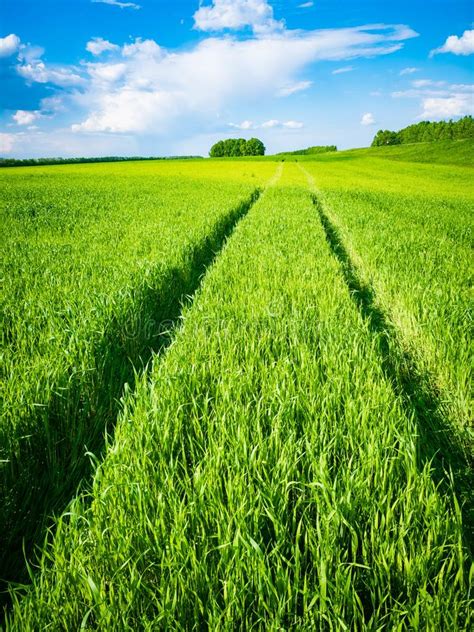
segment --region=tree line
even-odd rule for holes
[[[211,158],[224,157],[253,156],[261,156],[265,155],[265,147],[262,141],[256,138],[252,138],[248,140],[242,138],[236,139],[230,139],[220,140],[211,147],[209,154]]]
[[[282,152],[276,155],[312,155],[324,153],[337,151],[337,145],[329,145],[327,146],[313,146],[303,149],[292,151]]]
[[[129,157],[119,157],[115,156],[103,157],[99,157],[57,158],[36,158],[26,159],[0,158],[0,167],[35,166],[66,164],[94,163],[105,162],[138,161],[161,160],[172,160],[195,159],[202,158],[202,156],[190,156],[154,157],[141,157],[137,156]]]
[[[470,138],[474,138],[474,121],[473,117],[469,115],[462,118],[457,121],[445,121],[435,122],[425,121],[408,126],[398,131],[383,130],[379,130],[373,139],[372,146],[394,145],[423,142],[429,142],[445,140],[458,140]]]

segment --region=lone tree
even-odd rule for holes
[[[254,156],[265,155],[265,147],[262,141],[256,138],[252,138],[248,140],[241,138],[237,139],[232,139],[220,140],[211,147],[209,154],[212,158],[223,157]]]

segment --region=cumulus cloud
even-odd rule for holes
[[[236,129],[245,130],[256,129],[256,127],[252,121],[248,120],[245,120],[240,123],[236,124],[230,123],[229,126]]]
[[[14,54],[19,50],[20,44],[20,38],[14,34],[10,34],[5,37],[0,39],[0,57],[6,57],[10,56]]]
[[[419,71],[419,68],[415,67],[407,67],[403,69],[399,72],[400,76],[402,76],[411,74],[415,73]]]
[[[38,128],[32,124],[41,119],[51,119],[59,112],[65,109],[62,98],[59,96],[54,96],[41,99],[40,104],[40,109],[34,110],[25,110],[21,109],[16,111],[12,116],[13,121],[19,126],[23,126],[30,130]]]
[[[355,67],[351,66],[346,66],[334,70],[332,73],[334,75],[341,74],[353,71]]]
[[[87,64],[88,72],[92,79],[98,82],[103,82],[111,84],[115,84],[126,73],[127,67],[125,63],[103,63],[101,64]]]
[[[374,116],[372,113],[368,112],[369,113],[364,113],[360,121],[361,125],[365,126],[369,126],[374,125],[376,121],[375,120]]]
[[[142,7],[141,6],[135,3],[131,2],[125,2],[118,0],[92,0],[93,3],[101,3],[116,6],[122,9],[125,8],[139,9]]]
[[[272,119],[259,124],[257,124],[249,120],[242,121],[241,123],[237,124],[230,123],[229,126],[233,128],[246,131],[250,130],[279,128],[282,129],[300,129],[304,127],[303,123],[299,121],[290,120],[286,121],[281,121],[276,119]]]
[[[211,6],[202,6],[194,13],[194,28],[204,31],[220,31],[226,29],[238,30],[249,26],[256,33],[272,32],[280,30],[284,28],[284,22],[275,20],[273,16],[273,8],[268,4],[267,0],[213,0]]]
[[[449,84],[444,81],[434,81],[427,79],[411,82],[412,88],[402,91],[393,92],[391,97],[398,98],[414,98],[419,99],[422,110],[418,117],[420,119],[442,119],[467,115],[474,114],[474,84]]]
[[[452,35],[447,38],[445,43],[440,47],[435,49],[430,52],[430,58],[437,54],[449,53],[466,56],[474,53],[474,29],[464,31],[463,35],[459,37],[455,35]]]
[[[282,127],[290,129],[300,129],[304,127],[303,123],[299,121],[290,120],[282,123]]]
[[[76,104],[89,111],[84,120],[75,124],[73,129],[78,132],[167,132],[175,121],[194,118],[195,122],[214,119],[228,105],[238,102],[258,102],[270,95],[286,96],[309,87],[310,82],[295,80],[308,64],[319,61],[351,59],[387,54],[402,47],[404,39],[415,37],[416,33],[404,25],[369,25],[359,27],[310,31],[286,31],[245,39],[210,37],[198,43],[194,48],[181,52],[169,52],[152,40],[137,40],[124,46],[109,63],[90,63],[85,65],[87,80],[83,90],[74,96]],[[36,74],[40,80],[41,74],[39,68]]]
[[[20,64],[16,66],[16,72],[29,83],[50,83],[64,88],[78,86],[85,83],[84,78],[80,75],[80,71],[73,67],[69,66],[63,66],[56,64],[48,65],[41,59],[45,49],[38,46],[26,45],[28,46],[22,46],[18,58]]]
[[[463,94],[455,94],[449,97],[430,97],[423,99],[423,110],[418,118],[423,119],[446,119],[454,117],[460,117],[465,115],[474,114],[474,103],[471,95]]]
[[[87,42],[86,49],[88,51],[95,56],[101,55],[103,52],[110,51],[119,50],[120,47],[100,37],[96,37]]]
[[[134,43],[123,46],[122,53],[124,57],[137,57],[150,58],[155,60],[163,58],[163,49],[152,39],[144,40],[141,38],[136,38]]]
[[[69,68],[58,66],[47,66],[40,58],[29,63],[25,63],[17,67],[17,73],[29,82],[44,83],[51,83],[61,87],[65,87],[76,86],[84,83],[84,78]]]
[[[76,66],[49,64],[43,60],[43,49],[32,46],[20,46],[16,71],[29,83],[50,84],[62,88],[61,105],[82,110],[85,114],[71,126],[75,132],[100,133],[170,134],[174,124],[181,129],[184,123],[194,127],[198,124],[215,121],[224,109],[238,102],[259,103],[270,95],[287,96],[309,88],[312,82],[297,79],[309,64],[320,61],[337,61],[388,54],[403,47],[403,41],[418,35],[407,26],[378,24],[347,28],[308,31],[298,30],[259,31],[258,35],[244,39],[231,37],[208,37],[191,48],[180,52],[168,51],[153,40],[137,39],[120,47],[101,38],[92,38],[86,46],[93,55],[110,52],[106,62],[93,61]],[[263,12],[262,25],[270,15]],[[210,9],[222,6],[214,3]]]
[[[41,116],[40,112],[36,110],[32,111],[24,110],[18,110],[12,117],[14,121],[15,121],[17,125],[30,125]]]
[[[184,116],[187,110],[184,106],[179,109],[173,94],[162,91],[144,91],[128,87],[115,93],[107,93],[100,96],[97,100],[98,107],[81,123],[72,125],[72,131],[79,132],[142,133],[150,129],[156,133],[162,133],[167,130],[168,123],[177,118]]]
[[[9,153],[13,150],[14,146],[15,136],[12,134],[0,133],[0,153]]]
[[[295,83],[285,86],[279,89],[277,93],[278,96],[286,97],[298,92],[303,91],[309,88],[314,83],[311,81],[300,81]]]

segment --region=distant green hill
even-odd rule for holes
[[[474,139],[467,139],[463,140],[431,142],[379,147],[375,147],[365,150],[368,155],[394,160],[429,163],[452,164],[466,166],[474,166]]]
[[[290,160],[331,162],[340,160],[344,161],[359,158],[363,156],[400,161],[440,164],[449,164],[470,167],[474,167],[474,139],[464,139],[466,140],[432,142],[354,149],[320,154],[302,155],[286,154],[285,159]]]

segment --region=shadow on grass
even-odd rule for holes
[[[379,354],[383,371],[401,400],[404,409],[408,415],[413,415],[416,421],[419,435],[418,445],[420,465],[424,465],[427,461],[431,464],[433,481],[443,490],[447,490],[452,481],[456,495],[461,505],[464,539],[472,558],[472,544],[474,540],[474,506],[472,494],[473,473],[472,464],[472,457],[459,440],[447,421],[440,396],[430,383],[429,378],[420,371],[414,359],[403,350],[397,338],[397,333],[381,309],[377,306],[375,293],[372,287],[362,282],[337,230],[331,223],[318,198],[312,194],[313,204],[317,210],[331,250],[339,262],[352,299],[369,328],[377,337]]]
[[[184,253],[180,267],[158,269],[153,279],[148,279],[134,294],[129,306],[108,323],[104,335],[98,340],[90,365],[92,370],[84,373],[70,372],[57,383],[48,405],[36,408],[28,424],[30,428],[38,428],[37,432],[21,442],[19,449],[0,474],[0,620],[2,605],[7,608],[9,601],[8,584],[29,581],[25,559],[34,560],[34,546],[42,544],[46,531],[52,524],[51,516],[62,512],[81,484],[88,484],[93,468],[93,462],[100,458],[104,448],[106,434],[112,431],[121,406],[121,398],[126,390],[133,389],[137,374],[144,370],[154,354],[160,354],[170,345],[184,305],[190,303],[200,286],[203,277],[239,221],[247,214],[260,195],[258,188],[248,199],[236,207],[215,226],[212,233]]]

